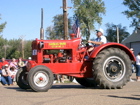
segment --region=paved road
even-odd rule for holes
[[[41,92],[43,93],[34,92],[31,90],[23,90],[21,89],[16,85],[8,87],[9,86],[5,87],[1,85],[0,86],[0,105],[140,105],[140,82],[130,82],[122,89],[118,89],[114,90],[95,88],[85,88],[81,86],[78,84],[73,83],[55,84],[53,86],[48,92]]]

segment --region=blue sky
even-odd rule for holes
[[[63,12],[61,7],[62,5],[62,0],[0,0],[0,12],[2,20],[0,20],[0,24],[6,21],[7,23],[6,27],[3,32],[0,35],[2,34],[4,38],[11,39],[17,39],[21,37],[21,36],[24,37],[25,40],[31,40],[37,38],[39,39],[40,37],[40,28],[41,12],[41,8],[45,9],[44,10],[44,29],[49,26],[52,25],[53,25],[52,20],[55,15],[64,13]],[[106,30],[105,25],[107,22],[112,23],[117,25],[118,24],[122,24],[122,26],[126,26],[129,33],[132,34],[134,28],[129,27],[130,23],[131,23],[131,19],[127,19],[127,17],[121,13],[123,11],[129,9],[123,5],[122,2],[124,0],[102,0],[105,1],[106,13],[106,15],[102,16],[103,20],[102,21],[102,25],[96,25],[97,29],[100,27],[104,29],[104,31]],[[73,9],[69,9],[68,11],[69,15],[67,16],[72,17],[73,15]],[[72,7],[71,0],[67,0],[68,3],[67,4],[68,7]],[[93,32],[90,38],[95,37],[94,32]]]

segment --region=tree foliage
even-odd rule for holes
[[[90,31],[95,29],[95,26],[94,26],[96,23],[101,24],[102,20],[102,19],[101,15],[104,14],[105,14],[105,10],[104,3],[102,0],[72,0],[72,1],[74,5],[75,10],[74,11],[75,15],[74,16],[79,19],[81,24],[80,27],[82,35],[86,37],[87,40],[89,40],[91,32],[90,34]]]
[[[21,45],[22,47],[21,39],[12,39],[8,40],[4,38],[1,36],[0,37],[0,50],[1,54],[0,52],[0,58],[5,57],[7,59],[16,58],[16,59],[20,57],[22,57],[22,51],[21,47],[22,49]],[[31,44],[32,40],[25,40],[24,43],[24,55],[25,55],[24,59],[27,59],[30,55],[31,57],[32,53]]]
[[[130,26],[134,27],[133,26],[135,27],[139,25],[140,25],[140,0],[124,0],[123,3],[123,4],[129,8],[129,9],[123,12],[123,14],[125,14],[128,18],[132,18],[133,21],[132,22]]]
[[[5,28],[6,25],[6,22],[0,24],[0,33],[3,32],[3,29]],[[0,17],[0,20],[1,20],[1,17]],[[1,16],[1,15],[0,15]]]
[[[24,52],[26,60],[27,58],[32,56],[32,50],[31,43],[32,45],[32,40],[26,40],[24,44]]]
[[[109,42],[117,42],[117,31],[116,27],[118,27],[119,31],[119,41],[120,43],[126,38],[130,35],[129,32],[126,31],[126,27],[122,27],[122,25],[121,24],[117,25],[107,23],[106,26],[107,27],[106,32],[107,33],[106,37]]]
[[[53,21],[51,22],[53,22],[53,26],[50,26],[46,28],[46,38],[49,39],[62,39],[64,36],[64,27],[63,20],[63,16],[64,15],[60,14],[58,15],[57,15],[53,17]],[[71,18],[69,18],[68,21],[68,29],[71,30]]]
[[[48,28],[47,26],[46,33],[46,39],[56,39],[57,37],[55,33],[55,31],[54,27],[50,26]]]

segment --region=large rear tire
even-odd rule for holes
[[[97,56],[94,61],[93,64],[93,68],[92,68],[94,79],[99,86],[103,88],[114,89],[118,88],[122,88],[129,80],[132,73],[131,68],[131,61],[128,55],[122,50],[118,48],[109,48],[102,50]]]
[[[28,80],[29,84],[32,89],[33,90],[37,92],[45,92],[49,90],[47,89],[50,89],[53,83],[54,78],[53,74],[50,69],[45,66],[39,65],[41,66],[37,66],[31,69],[29,72],[28,76]]]
[[[16,76],[16,82],[18,86],[22,89],[30,89],[30,87],[27,80],[27,72],[23,69],[25,68],[20,68],[17,73]]]
[[[93,78],[75,78],[77,82],[81,85],[85,87],[93,87],[97,86],[95,80],[94,82]]]

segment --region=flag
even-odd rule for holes
[[[72,25],[72,29],[74,33],[75,35],[76,33],[76,37],[79,38],[81,37],[80,33],[79,20],[77,18],[76,20],[73,26]]]

